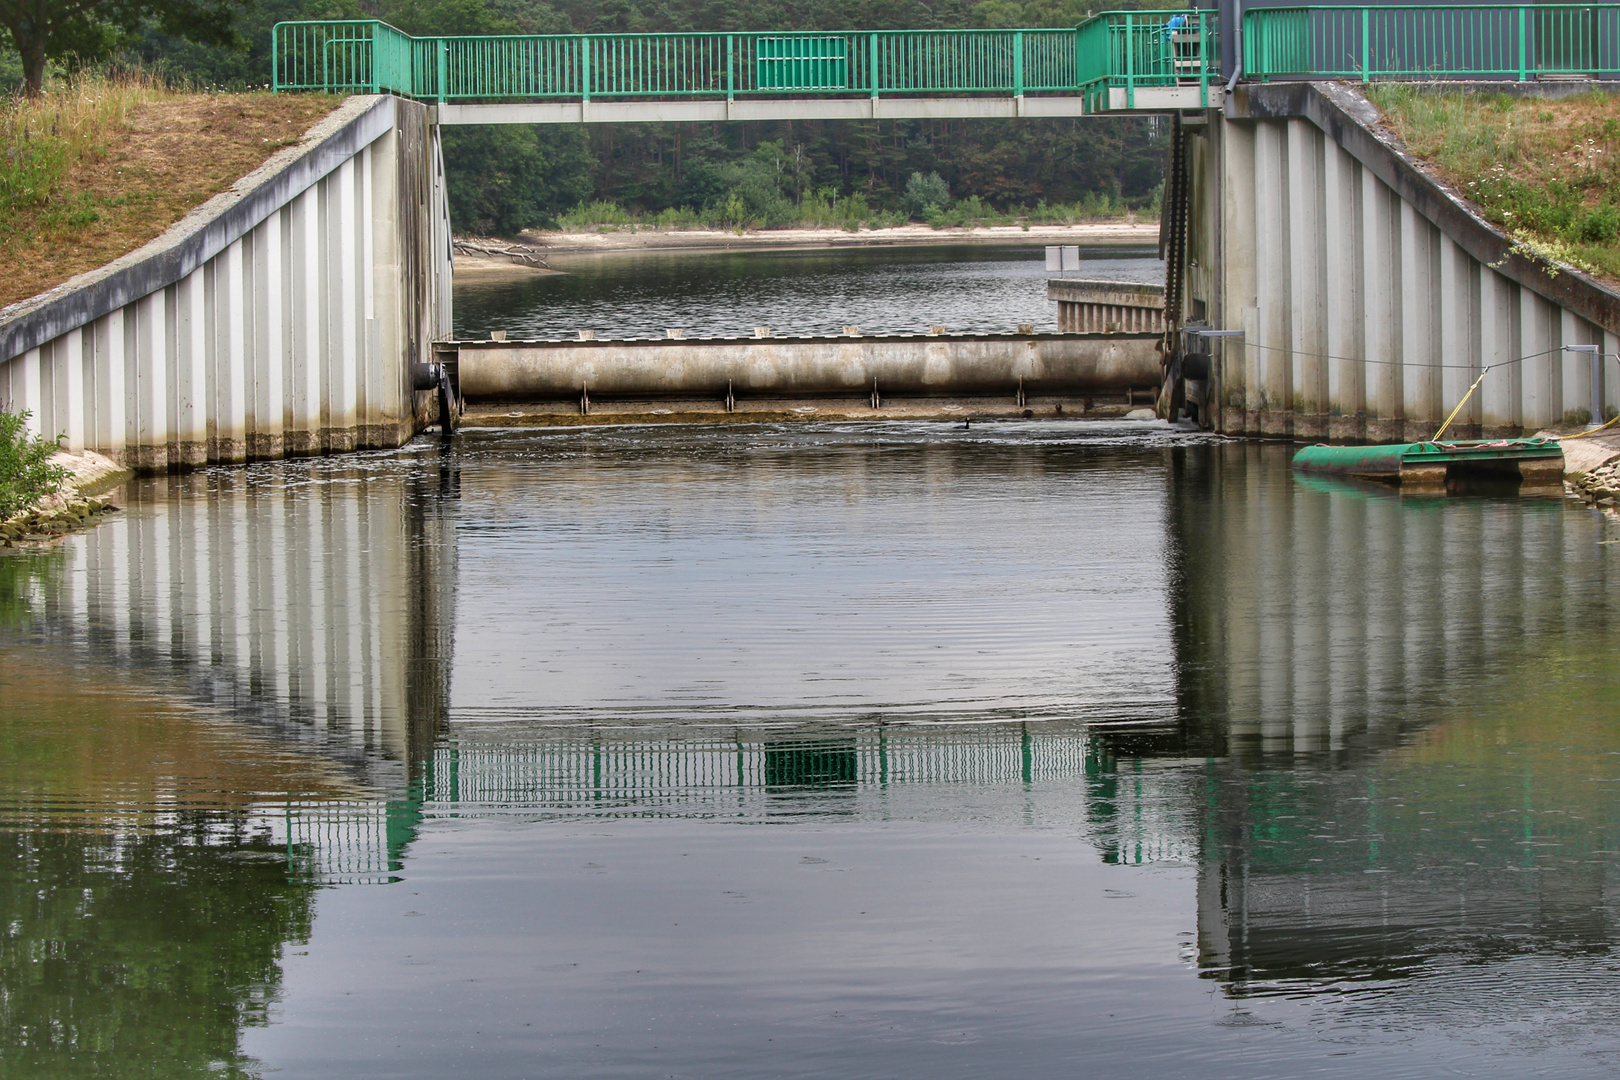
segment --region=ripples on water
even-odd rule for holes
[[[946,325],[951,332],[1015,332],[1021,323],[1045,332],[1056,332],[1056,305],[1047,298],[1044,248],[968,245],[822,250],[655,253],[635,252],[553,257],[550,263],[562,274],[514,279],[466,275],[455,283],[455,333],[464,338],[486,337],[491,330],[506,330],[512,338],[574,338],[577,330],[588,327],[604,338],[663,338],[667,328],[683,328],[688,336],[751,336],[760,324],[786,335],[838,335],[850,324],[868,333],[926,333],[932,324]],[[1083,277],[1163,282],[1163,265],[1152,248],[1087,248]]]
[[[1617,953],[1615,586],[1602,518],[1562,500],[1423,499],[1294,479],[1284,447],[1228,444],[1147,424],[1012,424],[468,431],[455,444],[142,482],[121,516],[51,553],[0,560],[0,1075],[699,1076],[1262,1076],[1613,1071]]]

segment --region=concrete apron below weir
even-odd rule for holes
[[[1159,334],[1040,334],[1034,335],[918,336],[558,342],[460,342],[455,344],[460,389],[469,404],[469,423],[672,422],[677,416],[691,420],[827,418],[959,418],[1016,416],[1107,415],[1099,406],[1153,403],[1160,380]]]

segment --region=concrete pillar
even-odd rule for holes
[[[1480,275],[1480,357],[1491,369],[1484,377],[1477,394],[1480,400],[1480,419],[1482,436],[1488,438],[1518,435],[1520,427],[1518,403],[1521,380],[1516,365],[1508,363],[1518,357],[1518,290],[1516,285],[1488,267],[1482,267]]]
[[[1221,279],[1222,329],[1242,328],[1252,333],[1247,313],[1256,308],[1255,259],[1255,144],[1254,125],[1227,122],[1222,125],[1221,143],[1222,235],[1225,250],[1216,263]],[[1251,398],[1258,390],[1251,378],[1255,352],[1246,341],[1229,339],[1218,346],[1220,366],[1220,398],[1218,412],[1220,430],[1231,435],[1258,433],[1258,401]]]
[[[1328,376],[1329,438],[1337,441],[1359,441],[1365,438],[1365,375],[1362,302],[1362,189],[1359,165],[1337,144],[1326,140],[1323,160],[1325,229],[1324,264],[1325,298],[1324,313]]]
[[[209,421],[211,417],[208,366],[209,337],[208,330],[208,273],[205,267],[193,271],[177,284],[175,295],[177,308],[176,329],[176,375],[174,393],[178,458],[184,467],[197,467],[207,462],[209,455]]]
[[[1522,286],[1519,290],[1520,310],[1520,331],[1517,354],[1519,361],[1517,366],[1521,381],[1521,424],[1525,435],[1560,422],[1562,410],[1559,398],[1561,353],[1556,336],[1558,326],[1551,303]]]
[[[368,400],[373,403],[373,423],[382,425],[375,440],[381,443],[394,441],[410,409],[403,403],[405,372],[404,359],[412,333],[412,307],[401,292],[414,280],[402,265],[402,229],[418,218],[417,207],[404,205],[399,179],[398,147],[399,130],[375,141],[367,150],[369,203],[368,286],[367,315],[375,328],[367,377]]]
[[[96,375],[96,419],[95,442],[97,450],[122,463],[127,439],[127,420],[125,382],[125,308],[119,308],[96,322],[94,368]]]
[[[211,368],[215,390],[212,412],[216,418],[211,456],[218,462],[241,462],[247,459],[247,305],[243,242],[238,238],[218,257],[214,291],[215,323],[218,331],[213,352]]]
[[[66,436],[63,446],[67,451],[77,453],[86,448],[85,397],[84,393],[85,335],[91,332],[88,327],[69,332],[60,339],[57,348],[58,384],[63,406],[61,424]]]
[[[330,280],[322,253],[320,196],[317,187],[305,190],[291,205],[289,216],[291,242],[289,247],[291,299],[289,336],[291,379],[291,417],[286,449],[291,453],[312,454],[322,450],[324,383],[323,307],[324,283]]]
[[[1327,437],[1328,370],[1324,310],[1326,290],[1325,252],[1326,230],[1324,143],[1320,130],[1305,119],[1290,119],[1286,127],[1287,151],[1286,171],[1290,351],[1291,356],[1290,385],[1293,392],[1289,402],[1295,439],[1314,442]]]
[[[160,290],[144,297],[128,307],[135,312],[136,346],[131,367],[135,418],[131,465],[145,470],[162,471],[168,468],[167,448],[170,428],[168,414],[169,391],[168,382],[169,364],[167,290]]]
[[[261,460],[279,458],[284,455],[286,338],[285,333],[285,298],[288,285],[284,264],[284,210],[278,209],[255,229],[253,235],[254,276],[258,286],[255,292],[252,403],[253,427],[250,443],[250,457]]]
[[[1404,420],[1402,439],[1416,441],[1431,437],[1438,426],[1439,378],[1439,278],[1437,231],[1409,202],[1399,201],[1401,290],[1396,299],[1401,308],[1401,414]]]
[[[12,362],[14,409],[31,413],[25,423],[26,429],[35,437],[46,437],[48,419],[44,414],[41,371],[41,351],[37,348],[28,350],[21,358]]]
[[[327,189],[329,242],[333,265],[331,279],[334,285],[328,335],[327,384],[329,437],[326,441],[329,449],[353,450],[357,445],[357,366],[363,346],[358,307],[360,286],[357,258],[355,169],[353,159],[345,161],[325,183]]]
[[[1602,360],[1595,354],[1564,351],[1561,357],[1561,399],[1563,407],[1562,424],[1566,426],[1584,425],[1601,421],[1602,405]],[[1560,321],[1558,338],[1562,345],[1595,345],[1601,350],[1601,334],[1596,327],[1561,307],[1557,311]]]
[[[1256,292],[1260,316],[1258,338],[1248,342],[1255,353],[1260,392],[1260,434],[1269,437],[1293,437],[1293,413],[1290,246],[1288,237],[1289,203],[1285,124],[1264,121],[1256,126],[1255,192],[1256,196]]]
[[[1368,365],[1367,438],[1371,443],[1399,442],[1403,435],[1401,377],[1401,296],[1398,197],[1368,170],[1363,170],[1363,273],[1365,305],[1363,330]]]
[[[358,215],[359,232],[356,255],[359,265],[363,350],[357,392],[359,402],[358,415],[362,444],[369,447],[385,445],[376,429],[383,419],[379,371],[380,329],[376,315],[376,249],[374,167],[372,147],[368,146],[357,157]]]
[[[1480,370],[1479,299],[1479,265],[1450,239],[1442,236],[1439,241],[1440,268],[1439,341],[1441,423],[1463,399]],[[1469,438],[1478,436],[1479,403],[1476,394],[1458,414],[1447,434],[1448,438]]]

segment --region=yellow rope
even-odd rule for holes
[[[1481,372],[1469,389],[1430,441],[1437,442],[1459,414],[1474,392],[1478,387],[1487,373],[1492,369],[1488,365]]]
[[[1593,435],[1614,425],[1620,421],[1620,415],[1617,416],[1598,426],[1575,435],[1561,437],[1564,439],[1578,439]]]

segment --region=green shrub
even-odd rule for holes
[[[58,448],[55,442],[33,436],[27,427],[28,411],[17,414],[0,411],[0,522],[26,510],[40,499],[56,492],[69,474],[68,470],[50,463],[48,459]]]
[[[936,216],[951,204],[948,186],[937,172],[912,172],[905,187],[904,200],[907,210],[915,217],[926,219]]]

